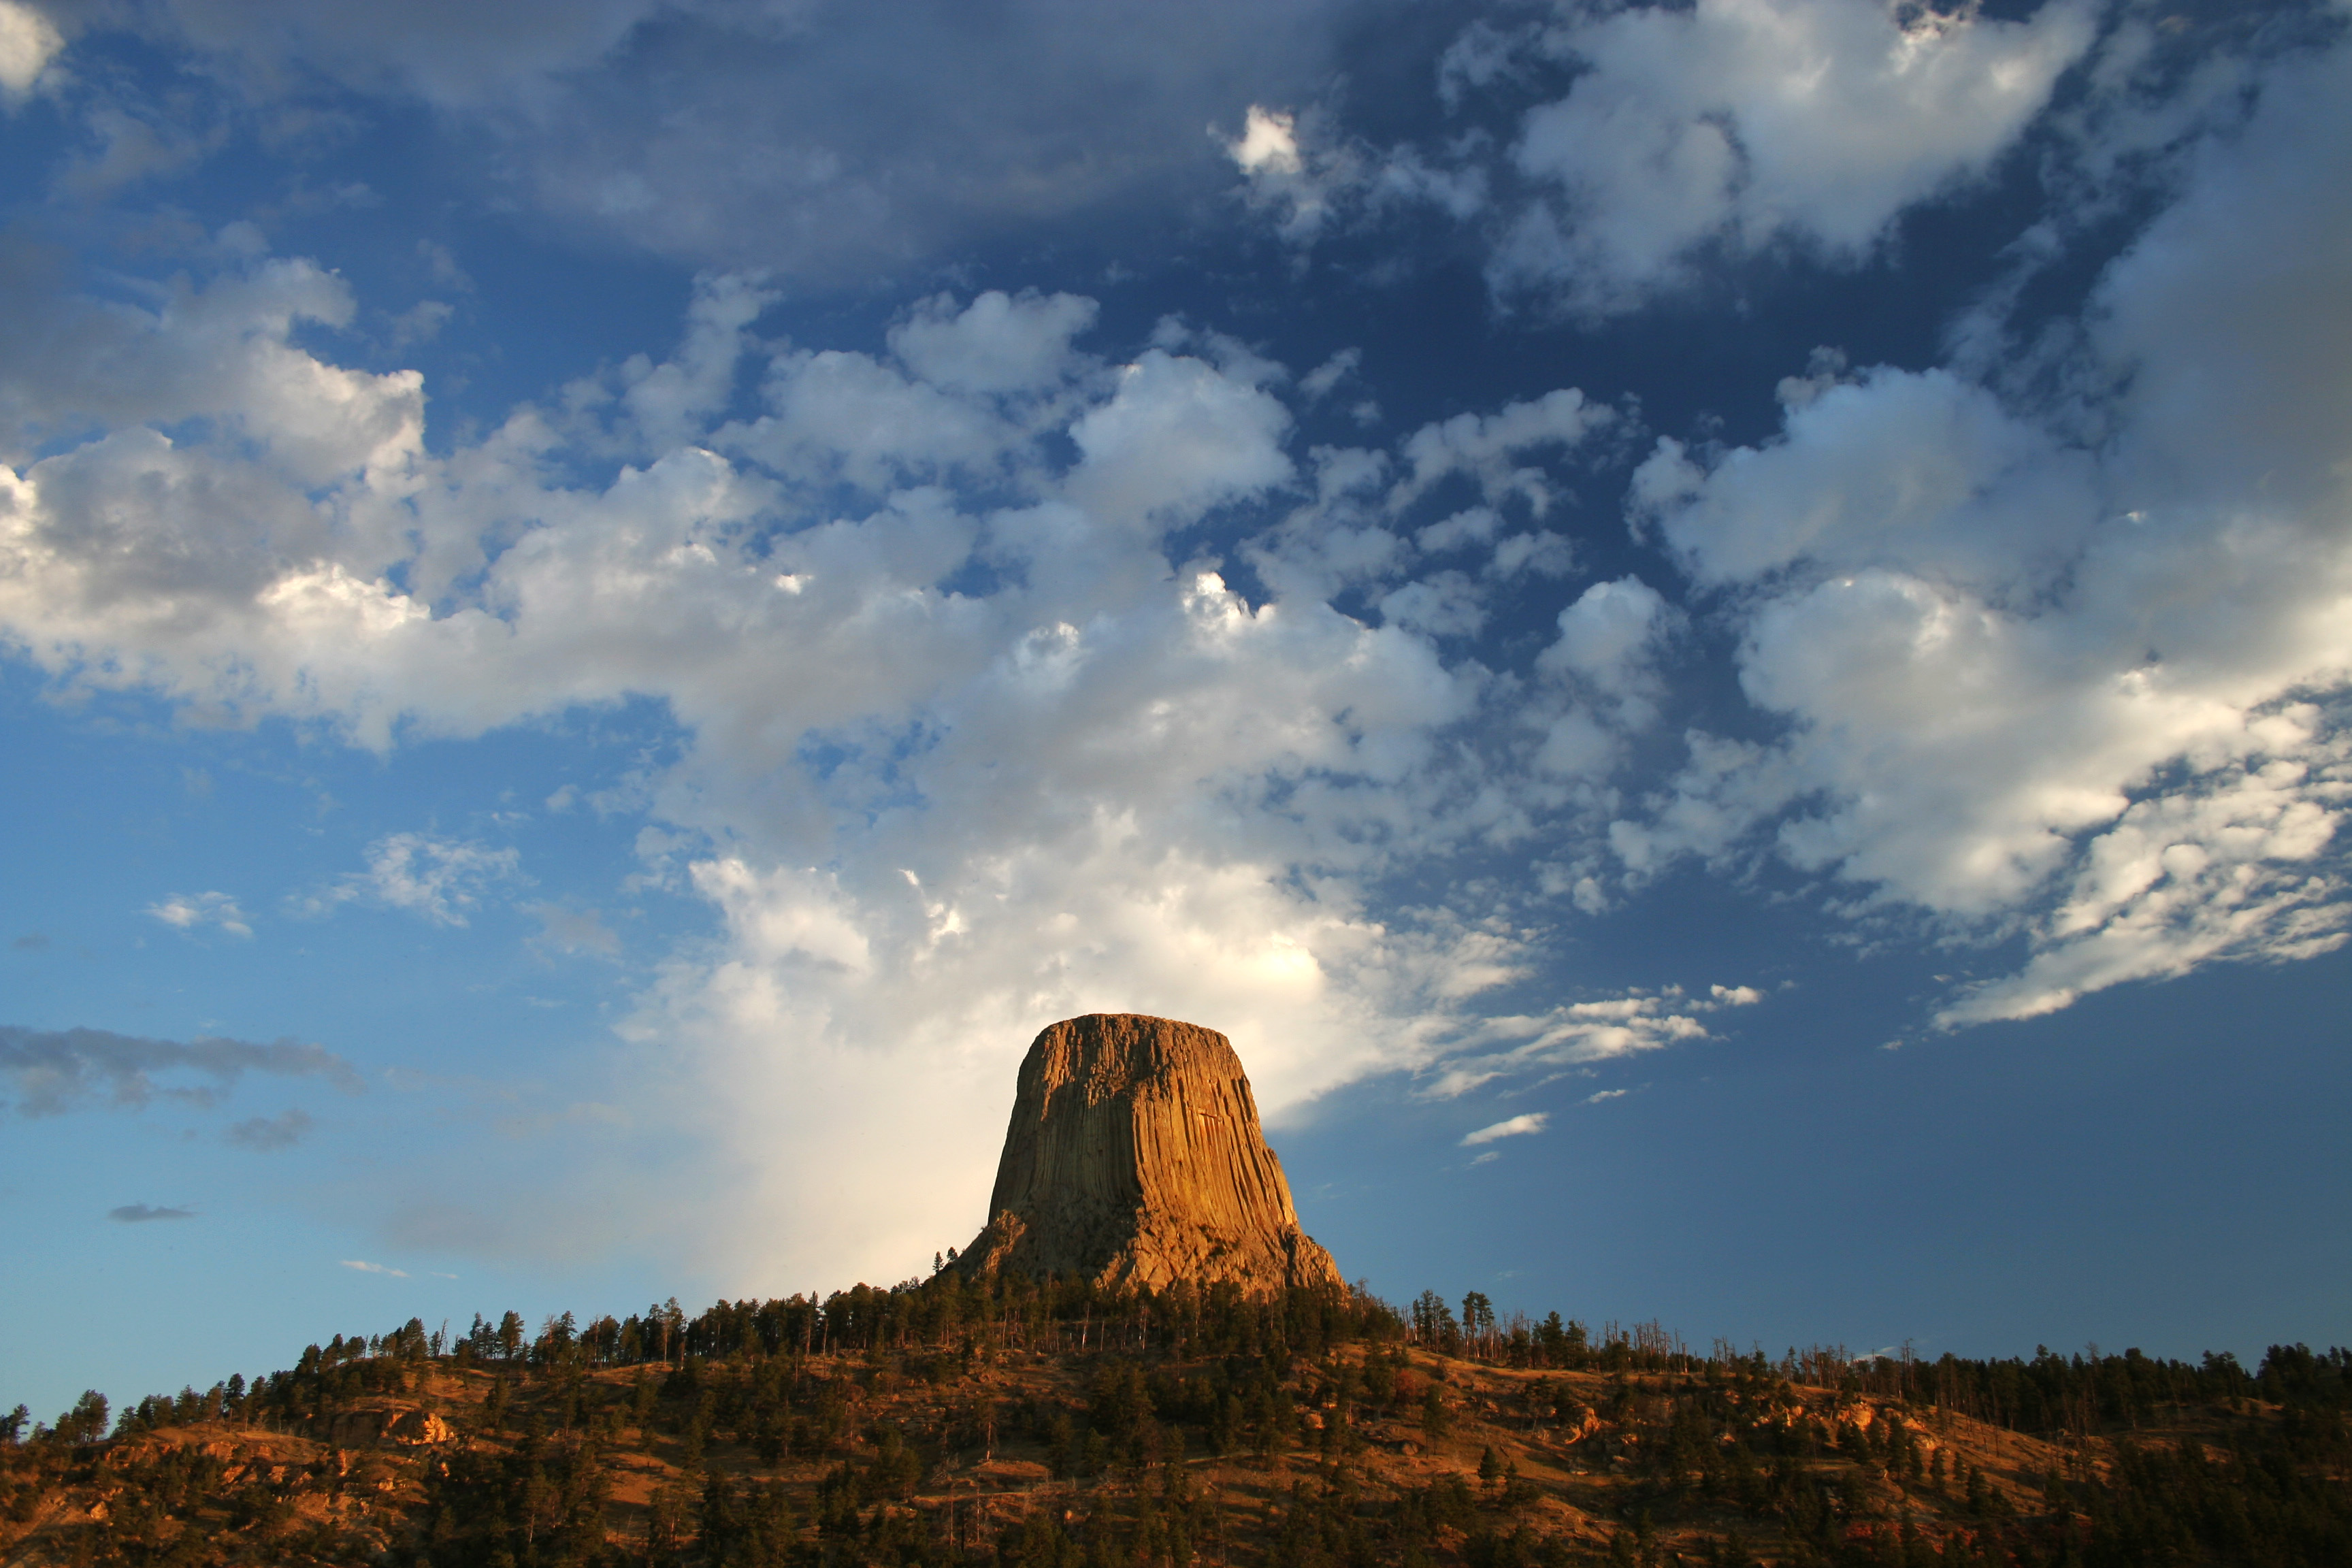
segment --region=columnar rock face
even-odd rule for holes
[[[1016,1100],[991,1202],[990,1221],[957,1265],[964,1270],[1077,1274],[1104,1282],[1163,1288],[1178,1279],[1236,1282],[1253,1289],[1342,1282],[1331,1255],[1300,1231],[1283,1169],[1264,1139],[1251,1090],[1236,1054],[1224,1035],[1189,1024],[1139,1015],[1090,1015],[1050,1026],[1034,1040],[1020,1070]]]

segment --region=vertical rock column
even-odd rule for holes
[[[1160,1289],[1180,1279],[1234,1282],[1253,1290],[1341,1282],[1331,1256],[1301,1232],[1280,1163],[1265,1141],[1246,1076],[1227,1037],[1194,1025],[1139,1015],[1091,1015],[1052,1025],[1035,1038],[1021,1068],[1014,1107],[990,1205],[990,1222],[959,1262],[967,1271],[1056,1272]]]

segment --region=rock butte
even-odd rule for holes
[[[1181,1279],[1234,1282],[1253,1291],[1343,1283],[1332,1256],[1301,1231],[1280,1163],[1265,1141],[1248,1081],[1232,1045],[1223,1035],[1192,1024],[1139,1015],[1097,1014],[1055,1023],[1037,1036],[1021,1067],[1016,1099],[984,1228],[957,1263],[967,1274],[1001,1270],[1082,1276],[1103,1283],[1164,1288]]]

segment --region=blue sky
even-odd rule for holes
[[[403,6],[0,1],[0,1400],[48,1415],[93,1384],[119,1397],[282,1365],[330,1333],[898,1280],[977,1230],[1020,1053],[1044,1023],[1094,1009],[1172,1014],[1229,1033],[1248,1064],[1311,1230],[1384,1294],[1486,1289],[1501,1305],[1754,1342],[2003,1354],[2093,1342],[2170,1354],[2347,1338],[2345,799],[2352,790],[2352,47],[2345,7],[1707,0],[1693,5],[923,5],[741,0]]]

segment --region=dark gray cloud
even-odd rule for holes
[[[1211,0],[1179,7],[1124,0],[1015,0],[982,6],[919,0],[850,5],[829,0],[605,0],[576,5],[422,4],[396,8],[163,0],[136,9],[85,5],[74,31],[131,24],[151,37],[194,47],[230,95],[264,112],[334,86],[425,103],[482,154],[470,160],[562,217],[695,263],[767,267],[803,282],[838,283],[933,267],[1013,236],[1033,248],[1074,219],[1149,247],[1190,212],[1221,204],[1232,170],[1209,127],[1237,132],[1251,101],[1292,101],[1328,90],[1350,39],[1377,35],[1376,18],[1420,9],[1395,0],[1319,0],[1277,7]]]
[[[119,1206],[110,1211],[108,1217],[115,1222],[131,1224],[163,1220],[183,1220],[197,1217],[196,1212],[189,1208],[133,1204]]]
[[[131,1037],[89,1028],[48,1031],[0,1025],[0,1077],[14,1092],[16,1110],[30,1118],[91,1108],[138,1109],[161,1097],[207,1109],[248,1072],[320,1079],[347,1092],[359,1092],[362,1081],[351,1064],[319,1046],[288,1039],[264,1044],[213,1037],[182,1042]]]
[[[1339,2],[1272,8],[1218,0],[1183,7],[1029,1],[982,8],[909,1],[869,7],[829,7],[823,29],[756,37],[713,29],[683,30],[647,46],[579,89],[587,117],[551,137],[533,125],[513,128],[519,166],[545,206],[678,255],[828,280],[870,268],[913,268],[1017,234],[1031,243],[1077,218],[1163,226],[1192,203],[1215,200],[1232,179],[1210,124],[1238,129],[1250,101],[1312,91],[1328,72],[1334,20],[1365,6]]]
[[[127,7],[108,0],[57,7],[87,27],[131,24],[146,32],[173,37],[212,57],[250,92],[286,92],[311,86],[322,76],[361,90],[415,97],[443,107],[471,106],[546,91],[559,74],[592,69],[653,16],[699,9],[667,0],[509,0],[488,6],[460,0],[412,0],[398,7],[310,5],[300,0],[151,0]]]

